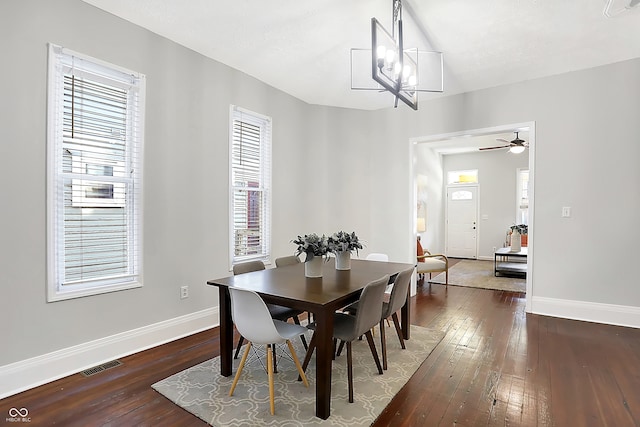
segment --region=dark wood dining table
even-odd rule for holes
[[[316,359],[316,416],[326,420],[330,415],[331,385],[331,368],[333,356],[333,320],[335,311],[357,300],[363,288],[369,283],[386,275],[391,276],[399,272],[416,266],[412,264],[351,259],[351,270],[336,270],[333,258],[323,265],[323,276],[319,278],[305,278],[304,264],[274,268],[206,281],[208,284],[219,288],[221,376],[232,376],[233,362],[233,326],[229,287],[236,287],[253,290],[259,294],[265,302],[281,305],[313,313],[313,319],[316,323],[315,335],[317,340]],[[406,303],[401,312],[401,325],[405,341],[410,338],[410,304]]]

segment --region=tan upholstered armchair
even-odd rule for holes
[[[417,272],[420,279],[425,273],[429,273],[429,278],[431,278],[433,272],[445,272],[445,285],[448,286],[448,258],[442,254],[432,254],[427,250],[423,250],[419,238],[417,244]]]

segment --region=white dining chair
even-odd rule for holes
[[[266,304],[272,318],[286,322],[290,317],[296,324],[300,325],[299,315],[303,313],[301,310],[297,310],[287,307],[274,304]],[[264,270],[265,266],[263,262],[259,260],[254,260],[233,265],[233,271],[234,275],[244,274],[246,273]],[[241,335],[238,342],[234,357],[234,359],[237,359],[241,348],[244,342],[244,337]],[[306,351],[307,347],[307,343],[305,337],[301,335],[301,340]],[[277,372],[277,366],[275,371]]]
[[[269,384],[270,406],[271,415],[275,415],[273,357],[271,347],[276,344],[286,343],[300,376],[307,387],[309,386],[308,382],[292,344],[291,339],[304,334],[307,329],[302,326],[272,319],[266,304],[257,293],[244,289],[229,287],[231,300],[232,318],[239,332],[248,342],[229,392],[229,396],[233,395],[235,389],[243,369],[252,345],[264,345],[266,349],[267,361],[267,371]]]
[[[387,254],[383,253],[371,253],[365,258],[366,260],[377,261],[388,262],[389,258]]]
[[[371,253],[365,258],[366,260],[375,261],[388,262],[389,258],[387,254],[383,253]],[[390,294],[393,287],[393,283],[395,279],[395,275],[394,275],[390,277],[389,282],[385,290],[385,294]]]

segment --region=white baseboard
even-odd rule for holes
[[[130,355],[186,336],[212,328],[219,325],[219,309],[215,307],[110,336],[6,365],[0,367],[0,399],[79,372],[114,359]]]
[[[532,312],[536,314],[600,323],[616,325],[636,328],[640,328],[640,307],[627,306],[589,302],[557,299],[533,296],[532,299]]]

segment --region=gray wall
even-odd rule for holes
[[[529,238],[534,253],[533,288],[528,298],[532,298],[534,311],[579,318],[640,326],[640,292],[634,267],[640,231],[632,226],[640,206],[640,193],[634,185],[640,184],[640,171],[637,164],[640,151],[640,59],[628,61],[576,72],[421,103],[418,113],[405,109],[379,111],[375,121],[394,130],[396,137],[379,142],[394,149],[385,163],[407,164],[409,153],[408,139],[535,121],[534,190],[535,194],[534,227]],[[408,208],[391,212],[387,223],[405,222],[405,240],[412,240],[410,203],[406,196],[388,191],[389,203]],[[381,186],[387,191],[410,180],[408,170]],[[562,206],[572,207],[572,217],[561,218]],[[389,245],[395,236],[388,235]]]
[[[239,72],[77,0],[30,0],[0,3],[0,46],[7,56],[0,77],[0,126],[3,136],[0,148],[4,164],[0,171],[3,182],[0,215],[3,228],[0,255],[2,306],[0,313],[1,342],[12,343],[0,352],[0,366],[217,306],[217,290],[205,285],[207,279],[229,275],[228,226],[228,138],[229,104],[234,104],[273,117],[273,257],[291,254],[295,248],[291,242],[300,233],[335,231],[339,228],[357,231],[366,242],[376,242],[370,235],[371,209],[368,177],[374,164],[366,154],[376,142],[367,132],[371,118],[367,112],[311,106]],[[144,177],[144,288],[52,303],[46,303],[46,118],[47,46],[49,42],[146,74],[147,84]],[[190,298],[179,300],[179,286],[190,285]],[[358,192],[340,192],[339,186],[363,186]],[[329,140],[341,147],[339,156]]]
[[[415,197],[424,197],[423,201],[426,205],[426,228],[424,232],[418,233],[421,238],[421,245],[433,254],[445,254],[445,210],[444,206],[446,199],[444,190],[446,181],[443,166],[442,156],[434,151],[428,144],[417,144],[414,153],[415,160],[414,169],[416,193],[418,193],[418,185],[424,186],[424,194]]]
[[[1,341],[0,366],[216,306],[217,293],[203,284],[209,279],[228,275],[228,112],[230,103],[273,117],[274,190],[273,255],[289,254],[294,249],[289,241],[301,232],[355,229],[368,244],[364,252],[385,251],[396,261],[413,261],[412,198],[409,138],[534,120],[536,124],[536,169],[535,254],[533,298],[627,306],[637,315],[640,304],[640,287],[634,285],[637,231],[631,226],[640,206],[639,193],[632,185],[640,182],[636,163],[639,156],[640,60],[421,103],[418,113],[405,108],[368,112],[311,106],[233,70],[77,0],[21,0],[0,4],[0,45],[4,59],[0,74],[0,116],[2,169],[0,263],[2,298],[0,314]],[[45,196],[46,136],[46,57],[48,41],[147,74],[144,223],[144,288],[46,304]],[[179,300],[179,285],[190,284],[190,299]],[[573,218],[560,218],[561,206],[572,206]]]

